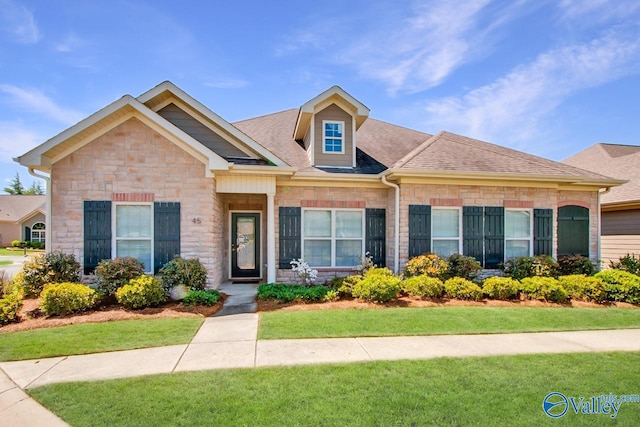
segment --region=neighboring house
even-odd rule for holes
[[[44,243],[46,240],[46,221],[45,217],[46,211],[46,196],[42,195],[0,195],[0,247],[6,247],[11,245],[13,240],[40,242]]]
[[[297,108],[231,124],[168,81],[137,97],[126,95],[15,160],[24,166],[47,174],[51,214],[50,248],[77,255],[87,274],[103,259],[126,255],[140,258],[151,273],[177,255],[199,258],[208,271],[211,287],[230,280],[292,281],[291,259],[302,258],[318,270],[321,280],[350,273],[368,251],[376,263],[398,271],[410,257],[431,251],[445,256],[457,252],[476,257],[485,268],[495,268],[506,259],[520,255],[580,253],[598,259],[598,191],[622,183],[602,175],[447,132],[431,135],[369,118],[369,108],[335,85]],[[558,221],[567,208],[584,215],[585,221]]]
[[[616,260],[630,253],[640,255],[640,146],[598,143],[566,159],[563,163],[579,167],[609,176],[617,177],[629,181],[620,186],[613,188],[608,192],[603,192],[601,196],[601,258],[603,266],[608,266],[611,260]]]

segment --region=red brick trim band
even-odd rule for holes
[[[532,201],[510,200],[504,200],[503,205],[503,207],[508,208],[533,208],[534,206],[534,202]]]
[[[459,207],[463,206],[463,202],[462,199],[457,199],[437,198],[431,198],[430,201],[430,205],[433,206],[444,206]]]
[[[365,208],[366,206],[365,201],[344,201],[322,200],[301,200],[301,207],[326,208]]]
[[[155,193],[112,193],[111,200],[115,202],[155,202]]]

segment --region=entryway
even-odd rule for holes
[[[260,225],[260,212],[231,212],[231,275],[232,279],[261,279],[261,245],[260,238],[261,234]]]

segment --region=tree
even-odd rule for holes
[[[23,193],[26,195],[43,195],[44,191],[39,181],[33,181],[30,187]]]
[[[15,178],[10,182],[9,186],[4,188],[4,191],[9,194],[14,195],[21,195],[25,194],[25,189],[20,180],[20,177],[18,172],[16,172]]]

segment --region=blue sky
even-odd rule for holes
[[[385,1],[371,0],[277,1],[150,1],[0,0],[0,191],[18,171],[27,187],[34,179],[12,160],[125,94],[138,95],[168,79],[230,122],[299,106],[336,83],[371,109],[371,117],[431,133],[447,130],[557,160],[561,160],[597,142],[640,145],[640,3],[636,0]]]

